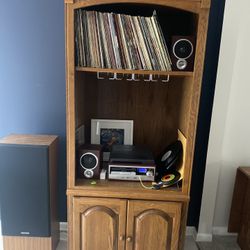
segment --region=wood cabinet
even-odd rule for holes
[[[65,0],[66,62],[67,130],[67,179],[69,250],[88,249],[160,249],[183,249],[190,188],[197,121],[205,51],[210,0],[73,0]],[[77,9],[82,9],[145,16],[150,16],[155,9],[159,15],[159,21],[162,26],[163,34],[166,39],[176,36],[191,36],[195,39],[194,56],[194,66],[192,71],[165,71],[84,67],[79,67],[76,63],[76,52],[75,36],[77,19],[76,14]],[[76,130],[84,124],[85,130],[85,143],[91,143],[91,119],[101,119],[134,120],[134,130],[133,143],[139,145],[144,144],[152,151],[155,158],[169,144],[179,139],[183,145],[183,156],[180,162],[180,169],[182,180],[179,184],[169,188],[158,190],[152,190],[144,189],[139,182],[99,180],[95,180],[95,185],[89,180],[83,179],[78,176],[77,169],[78,161],[77,157]],[[157,78],[157,81],[146,82],[145,80]],[[134,77],[139,81],[127,81]],[[168,40],[169,51],[172,45]],[[123,79],[112,78],[118,75]]]
[[[76,250],[97,250],[101,249],[114,250],[120,250],[124,249],[129,250],[150,250],[155,249],[164,250],[169,249],[173,250],[178,249],[178,243],[180,223],[181,207],[181,203],[131,200],[114,199],[79,197],[74,197],[73,199],[73,244],[69,249]]]
[[[126,201],[117,199],[103,199],[80,197],[82,198],[76,197],[73,200],[73,219],[74,243],[73,249],[76,250],[82,249],[91,250],[105,249],[110,250],[117,249],[115,250],[120,250],[124,249],[125,243],[126,208]]]
[[[237,171],[236,176],[233,195],[230,214],[229,218],[228,231],[234,233],[238,233],[237,241],[241,249],[246,250],[250,249],[250,167],[238,167]]]
[[[127,237],[126,250],[148,250],[157,249],[162,250],[169,249],[173,250],[178,249],[178,244],[180,224],[181,208],[181,204],[173,202],[163,202],[130,200],[128,201],[127,224]],[[128,241],[129,238],[132,241]]]

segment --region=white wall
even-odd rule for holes
[[[227,0],[225,10],[220,54],[212,119],[209,142],[203,194],[198,235],[198,240],[206,240],[211,239],[212,232],[219,233],[226,232],[231,203],[233,189],[235,178],[236,168],[241,165],[250,165],[250,64],[250,0]]]

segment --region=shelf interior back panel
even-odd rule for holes
[[[76,126],[85,125],[85,139],[88,144],[90,140],[91,119],[119,119],[134,120],[134,144],[143,144],[148,145],[155,155],[159,154],[167,145],[177,139],[177,130],[179,129],[186,135],[188,126],[192,85],[190,77],[176,78],[171,79],[169,83],[153,82],[148,83],[143,81],[137,82],[130,82],[126,80],[116,81],[108,80],[97,80],[96,74],[88,73],[76,72]]]

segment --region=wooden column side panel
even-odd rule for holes
[[[76,249],[75,246],[73,234],[73,224],[74,226],[73,217],[73,212],[75,208],[73,206],[73,196],[69,195],[67,197],[67,218],[68,226],[67,230],[68,234],[67,249],[71,249],[74,250]]]
[[[75,72],[74,49],[74,13],[72,5],[68,4],[66,7],[66,53],[66,101],[67,123],[67,167],[68,165],[67,171],[67,175],[68,179],[67,183],[69,188],[73,188],[75,181],[75,86],[74,88],[75,80]]]
[[[179,248],[179,250],[183,250],[184,249],[184,245],[186,236],[186,228],[187,222],[188,208],[189,202],[185,202],[183,203],[182,204],[182,208],[181,212],[180,225],[179,242],[178,250]]]
[[[190,190],[192,172],[192,168],[194,151],[196,132],[198,115],[199,107],[200,96],[202,81],[204,61],[205,52],[206,46],[206,42],[208,23],[208,19],[209,13],[207,9],[202,9],[200,12],[198,26],[196,48],[194,68],[194,72],[193,87],[191,101],[189,125],[187,136],[187,143],[186,162],[185,166],[187,171],[185,171],[185,176],[184,178],[186,181],[183,186],[184,193],[189,194]]]

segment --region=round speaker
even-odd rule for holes
[[[172,50],[173,48],[173,53],[175,57],[179,59],[184,59],[182,60],[189,58],[193,53],[193,45],[190,40],[183,38],[178,40],[174,43]]]
[[[80,178],[99,178],[100,172],[100,167],[102,156],[102,147],[101,145],[89,144],[85,144],[78,147],[76,152],[77,156],[77,163],[78,161],[77,168],[77,176]]]
[[[80,157],[80,166],[81,164],[82,168],[87,169],[93,169],[97,167],[98,163],[98,158],[93,153],[89,152],[85,153]]]
[[[85,152],[80,158],[80,163],[81,167],[85,170],[84,173],[83,173],[86,178],[92,178],[94,174],[93,169],[95,169],[97,167],[98,163],[98,158],[94,154],[90,152]]]
[[[183,59],[178,59],[176,63],[176,67],[180,70],[184,70],[187,66],[187,60]]]

